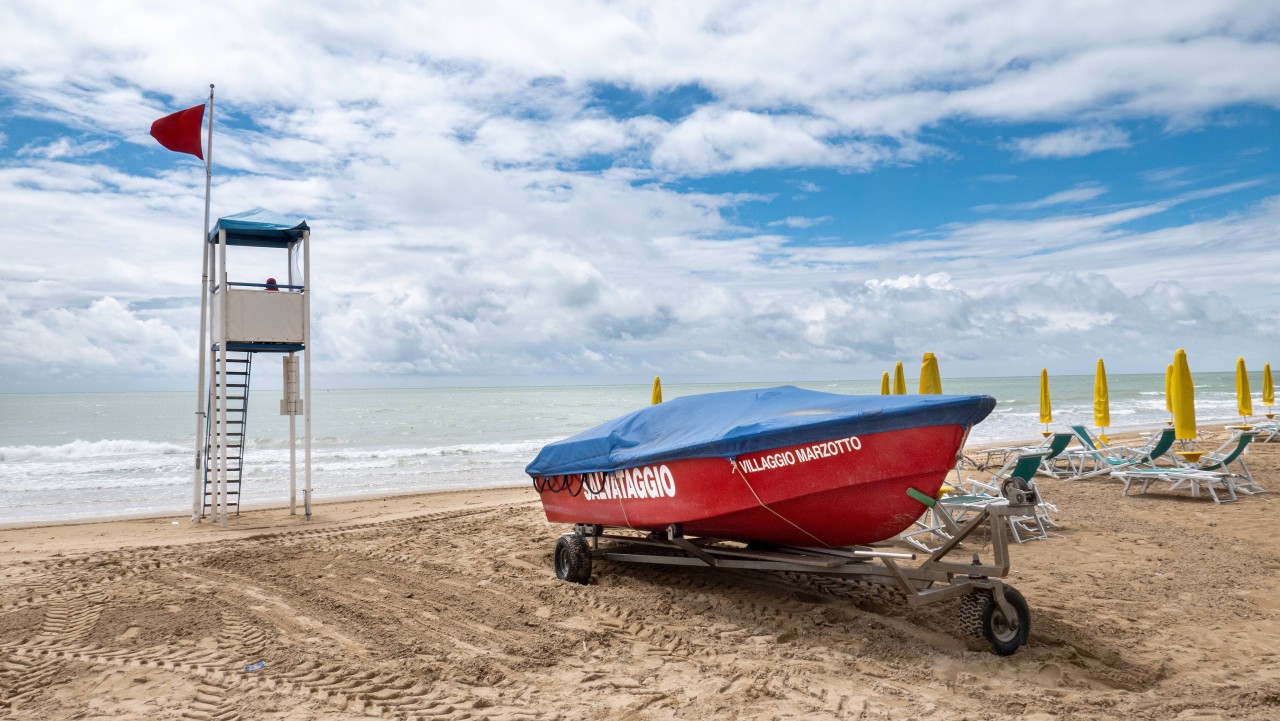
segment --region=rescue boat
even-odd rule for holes
[[[684,396],[631,413],[544,447],[527,468],[549,522],[645,531],[805,547],[839,547],[869,544],[892,538],[910,526],[926,508],[907,493],[909,488],[934,498],[972,428],[994,409],[995,399],[986,395],[854,396],[783,387]]]

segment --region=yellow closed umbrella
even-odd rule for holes
[[[890,375],[888,371],[885,371],[882,376],[881,382],[880,393],[882,395],[890,395]]]
[[[920,383],[920,394],[942,394],[942,389],[939,370],[937,360],[933,353],[928,352],[923,355]]]
[[[1052,423],[1052,415],[1049,384],[1047,369],[1042,368],[1040,380],[1039,415],[1040,422],[1045,424],[1045,436],[1049,434],[1049,424]]]
[[[1173,364],[1168,364],[1166,368],[1165,383],[1166,408],[1171,416],[1170,420],[1165,422],[1171,426],[1173,423],[1172,416],[1174,409],[1172,395],[1172,382],[1174,371]]]
[[[1268,362],[1264,367],[1262,382],[1262,404],[1268,408],[1266,414],[1269,419],[1273,418],[1275,414],[1273,408],[1275,404],[1274,397],[1274,386],[1270,366]]]
[[[906,386],[904,368],[902,362],[898,361],[895,366],[893,386],[893,394],[899,395],[903,395],[907,393]]]
[[[651,404],[656,405],[662,403],[662,393],[660,380],[660,376],[655,376],[653,383],[651,397]]]
[[[1241,416],[1246,419],[1253,414],[1250,386],[1245,363],[1243,357],[1239,357],[1237,361],[1236,370],[1236,390],[1237,394],[1238,410]]]
[[[1099,357],[1096,368],[1094,394],[1094,421],[1100,432],[1099,439],[1105,443],[1110,442],[1103,430],[1110,426],[1109,403],[1109,395],[1105,368],[1103,360]]]
[[[1174,358],[1174,371],[1171,388],[1174,407],[1175,433],[1177,439],[1187,441],[1194,440],[1197,435],[1194,402],[1194,388],[1192,378],[1184,349],[1178,349]]]

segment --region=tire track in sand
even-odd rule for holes
[[[24,701],[54,684],[54,678],[62,667],[62,659],[37,657],[33,658],[10,652],[0,655],[0,710],[15,711]]]

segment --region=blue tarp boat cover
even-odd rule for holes
[[[915,427],[958,424],[969,428],[983,419],[995,408],[996,400],[987,395],[851,396],[783,386],[774,388],[723,392],[681,397],[639,410],[570,437],[547,445],[524,470],[533,477],[576,473],[603,472],[687,458],[729,457],[786,446]]]
[[[291,218],[261,207],[256,207],[250,210],[220,218],[210,232],[209,238],[210,242],[217,242],[219,230],[227,230],[229,245],[279,245],[298,240],[304,231],[310,230],[305,220]]]

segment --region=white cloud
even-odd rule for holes
[[[1032,138],[1021,138],[1014,141],[1013,146],[1024,158],[1065,158],[1082,156],[1105,150],[1129,147],[1131,143],[1128,133],[1122,129],[1110,126],[1094,126],[1096,127],[1073,128]]]
[[[1078,185],[1072,188],[1056,192],[1044,197],[1030,201],[1003,205],[995,204],[984,204],[974,209],[985,212],[999,210],[1016,210],[1020,211],[1035,210],[1061,205],[1069,205],[1083,203],[1094,199],[1106,193],[1106,188],[1100,185],[1092,183]]]
[[[169,373],[179,369],[185,372],[195,363],[195,355],[184,351],[184,341],[167,322],[131,311],[117,299],[107,296],[93,300],[88,306],[68,308],[46,308],[27,314],[14,314],[11,307],[4,308],[5,323],[0,324],[0,365],[38,376],[54,368],[68,374],[109,372],[123,376],[133,373]]]
[[[918,274],[908,276],[904,275],[894,278],[881,280],[871,279],[866,281],[866,287],[874,291],[886,290],[895,291],[902,291],[912,289],[950,290],[955,288],[952,284],[950,275],[944,272],[938,272],[926,276]]]
[[[784,227],[796,229],[805,229],[814,227],[832,221],[832,216],[811,217],[795,216],[791,216],[783,219],[767,223],[768,227]]]
[[[846,145],[828,143],[827,138],[837,130],[830,121],[804,116],[779,116],[718,108],[702,108],[683,120],[655,144],[651,159],[657,168],[685,175],[699,175],[793,165],[852,167],[866,168],[889,156],[885,151],[865,143]]]
[[[1280,105],[1280,76],[1256,69],[1279,66],[1274,8],[1246,2],[1003,5],[727,2],[669,4],[589,2],[473,3],[464,12],[434,4],[306,5],[242,0],[181,5],[136,0],[99,6],[27,1],[0,3],[0,84],[10,145],[22,118],[58,126],[0,163],[0,224],[13,239],[0,266],[1,371],[11,388],[104,380],[185,387],[193,355],[202,167],[187,156],[168,157],[160,175],[109,166],[111,151],[155,149],[146,127],[162,114],[203,101],[209,80],[218,83],[214,214],[260,205],[308,217],[314,228],[317,371],[345,384],[369,379],[633,377],[639,369],[676,368],[692,376],[849,375],[929,348],[976,372],[1018,367],[1022,354],[1096,358],[1096,335],[1138,353],[1156,340],[1135,335],[1169,313],[1191,325],[1187,342],[1215,350],[1270,321],[1258,307],[1274,307],[1276,199],[1242,212],[1178,223],[1163,216],[1192,195],[1089,210],[1107,188],[1088,183],[999,208],[1038,217],[945,223],[887,243],[794,245],[787,230],[835,224],[837,181],[786,178],[818,205],[774,213],[765,233],[739,226],[739,206],[778,200],[740,179],[765,169],[864,172],[936,158],[959,162],[946,146],[949,121],[994,123],[1016,138],[1027,119],[1068,129],[1014,142],[1024,157],[1065,158],[1143,143],[1131,120],[1182,129],[1239,104]],[[637,113],[611,112],[593,89],[606,84],[654,100]],[[663,114],[665,91],[691,86],[704,93],[696,103]],[[140,350],[152,358],[149,376],[128,373]],[[1149,179],[1169,183],[1196,175],[1175,169]],[[1021,180],[1004,172],[990,172],[988,182]],[[1137,233],[1143,219],[1164,229]]]
[[[1184,166],[1182,167],[1162,168],[1146,171],[1141,175],[1147,182],[1162,188],[1178,188],[1190,185],[1192,181],[1189,177],[1191,169]]]
[[[1018,209],[1037,209],[1056,205],[1080,203],[1095,199],[1107,191],[1104,187],[1093,184],[1085,184],[1055,193],[1035,201],[1017,205]]]
[[[1248,215],[1147,234],[1117,233],[1118,216],[952,227],[937,238],[864,249],[786,247],[781,236],[706,241],[694,235],[700,215],[688,215],[665,240],[653,232],[594,239],[585,233],[560,240],[528,232],[490,236],[488,228],[416,246],[414,225],[353,233],[314,217],[317,372],[330,383],[435,381],[477,375],[488,378],[627,378],[661,369],[691,378],[754,377],[762,367],[784,377],[845,377],[877,372],[889,359],[913,359],[927,349],[941,354],[949,374],[986,374],[1053,362],[1064,368],[1106,355],[1117,372],[1145,370],[1141,358],[1168,356],[1164,343],[1190,348],[1206,367],[1228,367],[1236,355],[1277,330],[1271,316],[1254,312],[1257,297],[1231,298],[1238,289],[1265,287],[1279,257],[1271,242],[1280,203],[1275,199]],[[165,241],[131,248],[122,234],[103,269],[101,243],[71,244],[48,274],[30,263],[0,270],[4,282],[0,365],[10,383],[57,382],[65,387],[138,377],[137,362],[148,377],[185,388],[194,363],[195,316],[190,228],[175,228],[159,234]],[[67,216],[68,227],[90,229],[96,208]],[[158,271],[143,258],[169,255],[171,271]],[[546,211],[546,205],[525,199],[526,210]],[[652,225],[671,220],[641,214]]]
[[[64,137],[42,145],[28,144],[17,150],[16,155],[20,157],[31,157],[55,160],[59,159],[83,157],[104,151],[113,147],[116,143],[109,141],[99,141],[77,142]]]
[[[920,132],[949,118],[1080,120],[1083,126],[1057,138],[1023,139],[1030,153],[1054,158],[1129,142],[1113,124],[1117,119],[1154,117],[1185,124],[1232,103],[1280,103],[1280,77],[1247,69],[1280,65],[1280,48],[1259,29],[1274,26],[1275,14],[1253,3],[1205,2],[1177,7],[1149,0],[1105,9],[1083,1],[1015,8],[932,2],[926,8],[818,3],[801,8],[785,4],[728,2],[656,7],[589,2],[546,2],[534,9],[479,2],[461,14],[433,6],[296,8],[276,3],[187,4],[181,12],[151,1],[71,11],[41,3],[17,2],[0,6],[0,25],[7,28],[0,65],[13,71],[1,81],[21,113],[54,119],[73,128],[107,130],[148,145],[144,127],[159,111],[203,99],[202,77],[219,82],[221,104],[253,113],[273,133],[287,130],[293,141],[260,143],[235,161],[318,158],[364,148],[370,131],[398,133],[410,122],[422,136],[474,132],[493,159],[511,162],[576,157],[593,152],[634,153],[676,173],[811,165],[860,169],[921,156]],[[650,93],[690,85],[707,88],[716,98],[676,124],[612,121],[587,108],[593,83],[616,84]],[[202,53],[189,53],[186,37],[206,37]],[[165,30],[148,32],[143,16]],[[156,94],[173,97],[163,107]]]

